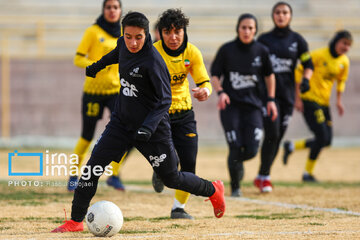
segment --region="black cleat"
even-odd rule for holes
[[[155,191],[155,192],[160,193],[162,192],[164,188],[164,184],[159,176],[154,172],[153,171],[152,182],[153,187]]]
[[[289,156],[293,151],[293,149],[291,147],[291,142],[289,141],[285,141],[283,145],[284,151],[283,160],[283,164],[286,165],[288,161]]]
[[[190,215],[182,208],[176,208],[171,211],[171,219],[189,219],[193,220],[194,218]]]
[[[313,183],[318,183],[318,181],[314,176],[307,173],[304,173],[302,177],[302,181],[304,182]]]

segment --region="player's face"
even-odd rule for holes
[[[140,51],[143,47],[145,42],[145,38],[146,38],[144,29],[139,27],[133,26],[125,26],[124,31],[124,39],[127,49],[132,53],[136,53]]]
[[[286,5],[280,5],[276,7],[273,13],[273,18],[274,22],[277,27],[282,28],[287,27],[290,23],[291,17],[291,13],[290,8]]]
[[[256,25],[255,20],[250,18],[245,18],[247,19],[244,19],[240,22],[238,32],[240,40],[245,44],[248,44],[252,42],[254,38],[256,31]]]
[[[121,10],[120,6],[119,1],[115,0],[109,0],[105,3],[104,12],[104,16],[105,20],[111,23],[113,23],[119,21],[121,14]]]
[[[177,50],[182,44],[184,40],[184,30],[183,28],[179,29],[171,28],[170,30],[164,29],[162,29],[162,34],[164,42],[167,47],[172,50]]]
[[[338,55],[342,55],[347,53],[348,52],[350,48],[352,43],[349,39],[343,38],[339,40],[338,40],[335,46],[335,50]]]

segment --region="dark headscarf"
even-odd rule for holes
[[[329,44],[330,52],[333,57],[336,58],[339,56],[336,52],[335,49],[336,44],[339,40],[343,38],[347,39],[351,41],[353,40],[352,36],[350,32],[346,30],[343,30],[336,32],[334,37],[332,39]]]

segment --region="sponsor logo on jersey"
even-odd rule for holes
[[[184,73],[175,73],[177,74],[173,74],[171,77],[171,85],[173,85],[182,84],[184,81],[186,77],[186,74]]]
[[[257,76],[255,75],[242,75],[237,72],[230,72],[230,79],[233,89],[237,90],[256,86],[256,82],[258,82]]]
[[[132,97],[137,97],[137,93],[138,91],[135,85],[133,84],[131,84],[123,78],[120,79],[120,80],[122,92],[125,96]]]
[[[190,60],[186,59],[185,58],[184,63],[185,67],[189,67],[190,65]]]
[[[293,66],[293,62],[292,59],[281,58],[277,58],[275,54],[271,54],[270,56],[270,60],[271,60],[274,72],[276,73],[291,72],[291,67]]]
[[[298,50],[298,43],[296,42],[294,42],[288,47],[289,51],[293,52],[297,52]]]
[[[129,76],[135,77],[142,78],[143,76],[137,72],[139,72],[139,67],[135,68],[131,71],[133,72],[128,73],[131,75]]]
[[[253,63],[252,61],[252,66],[255,67],[261,67],[262,65],[261,58],[262,57],[259,56],[255,57]]]
[[[166,159],[167,155],[165,154],[163,154],[159,156],[153,156],[151,155],[150,154],[149,159],[151,163],[152,167],[159,167],[161,162],[162,162]]]

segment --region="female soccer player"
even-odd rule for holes
[[[149,32],[149,20],[140,12],[129,12],[122,21],[124,36],[118,39],[117,47],[97,62],[86,68],[86,75],[94,78],[103,69],[112,64],[120,64],[119,70],[121,85],[120,92],[116,100],[115,107],[110,121],[94,148],[87,164],[87,172],[80,178],[78,186],[75,190],[72,206],[71,220],[67,221],[61,226],[53,230],[53,232],[66,232],[83,231],[83,221],[91,200],[95,194],[99,177],[103,173],[103,169],[114,159],[120,160],[125,153],[133,146],[137,148],[148,161],[167,187],[181,190],[202,196],[208,196],[214,208],[215,217],[221,218],[225,211],[224,186],[221,181],[210,182],[200,178],[191,172],[178,172],[177,167],[178,160],[171,137],[170,121],[168,112],[171,102],[170,74],[162,57],[152,44]]]
[[[258,175],[254,181],[254,185],[259,188],[261,192],[271,192],[273,187],[270,178],[270,169],[279,149],[280,142],[285,133],[292,115],[294,106],[299,109],[301,108],[301,101],[295,101],[295,95],[301,94],[295,88],[294,72],[298,59],[304,67],[301,89],[302,93],[308,90],[309,83],[308,82],[312,74],[313,68],[310,55],[308,51],[308,47],[307,43],[301,35],[295,32],[290,29],[290,23],[292,16],[292,8],[287,2],[277,2],[272,9],[272,18],[275,26],[272,31],[262,34],[257,40],[268,47],[270,53],[270,57],[275,75],[276,81],[276,87],[275,102],[277,106],[279,117],[273,122],[269,116],[264,115],[264,125],[265,135],[261,150],[261,163]]]
[[[272,117],[273,122],[277,117],[277,110],[274,102],[275,98],[275,80],[268,52],[264,46],[254,40],[255,35],[257,31],[257,22],[255,17],[250,14],[244,14],[239,17],[236,29],[238,35],[236,39],[223,45],[217,53],[216,57],[211,66],[211,70],[213,86],[219,97],[218,102],[218,106],[222,123],[229,148],[228,165],[231,181],[232,196],[241,196],[240,183],[244,173],[243,166],[243,161],[251,159],[256,155],[262,135],[263,122],[262,115],[262,97],[267,98],[267,114]],[[262,83],[264,77],[268,93]],[[221,83],[221,76],[223,79]]]
[[[117,65],[108,66],[108,67],[100,73],[94,78],[86,77],[83,89],[82,106],[82,128],[81,135],[73,152],[78,155],[79,161],[76,165],[80,167],[91,143],[94,135],[97,122],[102,118],[105,106],[112,112],[114,108],[114,104],[120,88],[120,84]],[[98,60],[103,56],[115,48],[117,40],[121,35],[120,19],[121,15],[121,9],[122,5],[120,0],[104,0],[102,13],[96,21],[96,23],[87,29],[77,49],[76,55],[74,59],[74,64],[81,68],[85,68]],[[124,187],[118,175],[118,165],[112,162],[113,172],[113,176],[106,180],[108,184],[119,190],[124,190]],[[78,180],[77,174],[71,174],[67,187],[69,191],[74,191],[77,186]]]
[[[292,142],[286,141],[284,144],[284,163],[286,163],[289,155],[295,149],[299,149],[310,148],[310,152],[302,179],[305,182],[315,182],[317,181],[313,174],[314,168],[319,155],[323,147],[330,146],[332,138],[332,124],[330,112],[330,99],[333,83],[337,81],[336,107],[340,116],[344,115],[344,107],[342,101],[342,94],[345,89],[345,83],[348,77],[349,67],[349,59],[345,54],[348,52],[352,44],[352,34],[344,29],[343,31],[338,31],[330,42],[329,46],[312,51],[311,55],[314,66],[314,72],[310,80],[310,90],[300,96],[303,102],[303,116],[308,126],[315,136],[311,139],[305,139]],[[298,83],[303,70],[300,65],[296,70],[296,79]]]
[[[189,23],[189,19],[184,15],[180,9],[169,9],[162,13],[158,22],[158,27],[161,40],[153,44],[165,61],[170,73],[171,79],[172,104],[169,110],[172,135],[175,148],[180,161],[181,171],[183,171],[195,173],[196,161],[198,146],[198,140],[195,117],[194,115],[187,76],[190,73],[197,87],[192,89],[193,95],[198,101],[203,101],[207,100],[212,90],[209,77],[206,70],[201,53],[198,48],[188,42],[186,28]],[[189,198],[190,193],[176,189],[174,202],[171,213],[171,218],[182,218],[193,219],[193,217],[184,211],[184,207]],[[153,185],[156,192],[161,192],[163,187],[162,181],[157,178],[157,176],[153,176]]]

